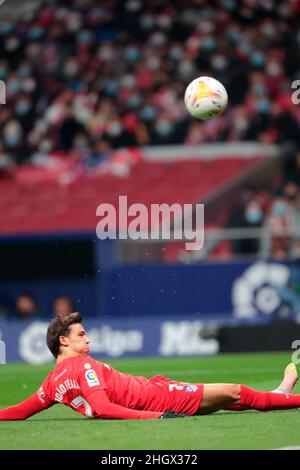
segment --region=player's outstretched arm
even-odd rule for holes
[[[36,394],[34,394],[21,403],[2,410],[0,410],[0,421],[24,420],[41,411],[47,408],[52,405],[47,405],[43,404]]]
[[[110,402],[108,396],[104,390],[97,390],[90,392],[86,398],[89,403],[96,413],[96,418],[107,419],[158,419],[165,413],[161,412],[156,412],[130,409]]]

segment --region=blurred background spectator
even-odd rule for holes
[[[35,319],[42,316],[42,312],[35,298],[29,293],[21,293],[16,300],[14,315],[16,319],[23,320],[29,320],[33,318]]]
[[[300,315],[300,257],[291,264],[291,269],[289,278],[287,286],[283,287],[276,287],[275,289],[282,303],[282,308],[287,308],[287,314],[293,317],[296,317],[299,321]]]
[[[262,203],[251,191],[246,191],[242,193],[239,204],[235,205],[227,223],[227,228],[232,228],[253,229],[262,227],[265,215]],[[257,236],[253,238],[239,238],[233,241],[233,251],[238,254],[243,255],[256,255],[260,250],[260,240]]]
[[[74,312],[75,310],[74,306],[72,302],[69,298],[65,297],[59,297],[54,300],[53,305],[53,315],[55,316],[59,316],[63,317],[69,315],[69,314]]]

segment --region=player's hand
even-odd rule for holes
[[[177,418],[183,418],[187,415],[181,414],[170,412],[166,412],[162,414],[159,418],[160,419]]]

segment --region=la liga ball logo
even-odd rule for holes
[[[218,97],[222,96],[220,92],[214,91],[209,87],[205,81],[199,81],[196,87],[195,93],[193,94],[192,98],[192,102],[193,106],[196,106],[198,101],[204,98]]]

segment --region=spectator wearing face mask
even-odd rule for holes
[[[14,109],[15,116],[22,127],[22,131],[26,134],[31,130],[33,124],[34,114],[33,103],[31,98],[28,94],[24,93],[19,96],[15,104]]]
[[[288,281],[286,286],[276,286],[274,287],[278,295],[283,306],[288,307],[288,311],[289,317],[296,318],[299,322],[300,316],[300,258],[295,258],[290,267],[290,273]]]
[[[297,208],[299,204],[299,189],[297,185],[293,182],[289,180],[284,187],[283,192],[284,197],[291,209],[292,208],[297,209]]]
[[[2,132],[5,149],[8,155],[10,155],[15,161],[20,162],[24,159],[24,134],[21,126],[18,120],[14,119],[10,119],[5,125]]]
[[[243,212],[242,223],[242,228],[248,228],[252,229],[259,228],[262,226],[264,219],[264,215],[260,202],[252,198],[246,205]],[[260,238],[247,238],[239,240],[240,246],[240,252],[243,254],[256,254],[259,252],[260,242]]]
[[[161,115],[157,118],[154,123],[154,127],[152,131],[152,136],[151,141],[156,145],[167,144],[172,143],[173,139],[173,135],[175,130],[174,125],[170,119],[166,116]]]
[[[267,230],[269,234],[269,251],[272,257],[278,253],[284,253],[286,258],[288,256],[295,227],[295,220],[293,211],[283,196],[279,196],[275,198],[271,207],[270,213],[267,224]]]
[[[247,228],[253,229],[262,227],[264,220],[264,212],[261,204],[259,200],[255,199],[251,193],[247,191],[242,196],[242,203],[234,209],[227,223],[227,227],[248,229]],[[241,255],[253,255],[258,253],[260,249],[260,238],[256,237],[252,238],[247,238],[237,239],[232,242],[234,253]]]

